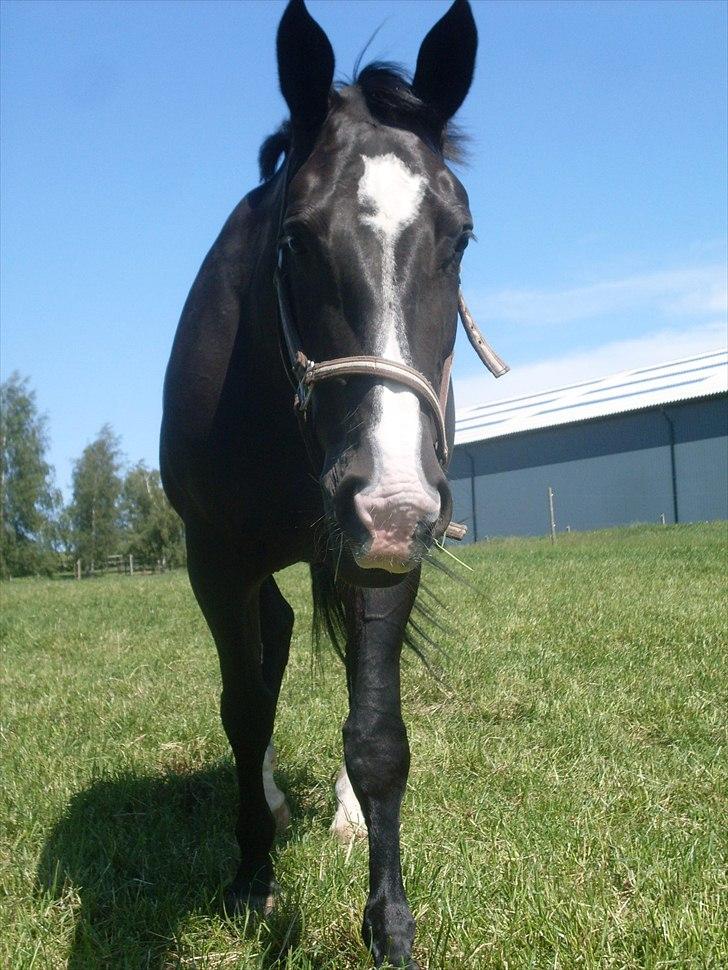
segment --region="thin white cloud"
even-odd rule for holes
[[[455,376],[454,384],[456,405],[458,409],[570,385],[585,380],[601,378],[628,369],[662,363],[723,348],[728,345],[725,321],[716,320],[708,323],[685,328],[654,331],[641,337],[607,343],[589,350],[575,350],[541,361],[513,367],[511,371],[496,382],[484,371],[463,377]]]
[[[702,317],[728,313],[728,284],[725,264],[715,263],[702,266],[650,273],[560,290],[503,290],[491,293],[467,293],[477,318],[520,325],[551,326],[636,310],[643,311],[648,308],[654,313],[671,317]]]

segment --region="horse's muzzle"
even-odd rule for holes
[[[342,480],[334,498],[334,512],[355,562],[360,568],[370,570],[375,569],[397,574],[409,572],[420,562],[434,539],[442,535],[450,519],[452,504],[450,491],[443,476],[435,488],[425,488],[418,482],[383,488],[369,485],[359,476],[347,476]]]

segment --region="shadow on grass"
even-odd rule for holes
[[[182,956],[179,937],[189,916],[195,914],[222,925],[232,944],[245,930],[245,919],[227,920],[222,914],[222,888],[233,874],[238,853],[233,831],[237,794],[234,770],[231,763],[221,762],[209,768],[189,773],[154,775],[121,774],[96,780],[85,790],[74,795],[46,841],[38,868],[39,891],[61,901],[72,892],[78,895],[75,932],[68,963],[69,970],[99,968],[158,968],[197,963]],[[286,954],[299,942],[300,913],[285,902],[260,930],[258,966],[269,969],[285,963]],[[293,824],[314,813],[304,807],[298,794],[313,783],[305,773],[277,773],[278,780],[288,795]],[[256,924],[249,924],[248,935],[257,934]]]

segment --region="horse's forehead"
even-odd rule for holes
[[[354,190],[351,204],[368,211],[385,215],[388,220],[405,223],[413,220],[416,214],[436,217],[439,212],[453,212],[468,208],[468,196],[463,186],[441,159],[415,136],[405,132],[406,140],[372,140],[360,146],[351,162],[351,176],[347,181]]]
[[[385,154],[368,155],[362,154],[363,170],[357,189],[357,199],[360,207],[367,211],[362,220],[380,232],[395,232],[413,220],[419,208],[425,189],[426,178],[415,171],[394,153],[389,152]]]
[[[293,198],[305,206],[331,206],[341,213],[360,206],[364,201],[375,202],[386,197],[390,201],[418,203],[427,199],[447,205],[453,203],[467,206],[467,194],[458,180],[439,157],[412,132],[371,125],[357,125],[347,131],[344,126],[335,126],[320,143],[294,179]]]

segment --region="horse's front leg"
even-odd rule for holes
[[[363,935],[378,967],[387,959],[396,966],[417,970],[411,954],[415,925],[405,894],[401,874],[399,833],[400,807],[406,784],[410,760],[407,734],[401,715],[400,680],[400,655],[404,632],[417,592],[420,575],[418,571],[409,575],[399,585],[386,589],[355,589],[347,596],[347,673],[349,686],[350,712],[343,729],[345,758],[348,774],[366,820],[369,842],[370,891],[364,914]]]
[[[272,907],[275,887],[270,853],[277,826],[266,801],[263,772],[264,756],[272,735],[280,676],[265,671],[262,659],[261,615],[261,584],[251,577],[246,560],[203,527],[187,522],[188,571],[193,590],[217,645],[222,680],[221,719],[235,758],[239,793],[239,811],[236,833],[240,848],[240,864],[236,875],[225,896],[226,908],[233,911],[245,906],[265,913]]]

